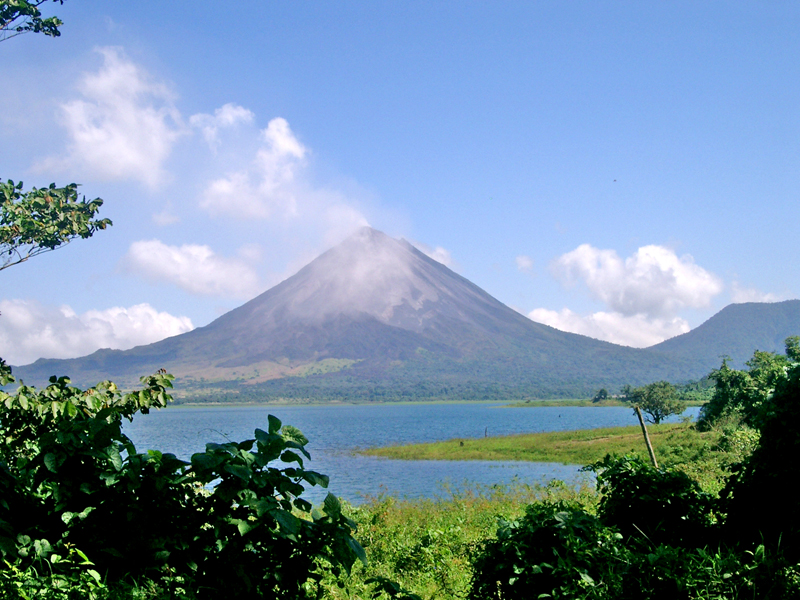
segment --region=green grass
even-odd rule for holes
[[[581,398],[575,398],[573,399],[531,400],[513,403],[503,406],[505,408],[524,408],[577,406],[578,407],[626,407],[630,408],[631,404],[622,400],[615,399],[614,398],[596,402],[591,399]],[[698,407],[705,404],[706,400],[687,400],[683,402],[687,408],[692,407]]]
[[[468,590],[472,571],[470,558],[481,543],[495,535],[499,518],[514,519],[520,517],[528,504],[543,500],[573,499],[592,510],[597,499],[593,488],[577,488],[555,481],[548,485],[530,485],[519,482],[509,485],[477,486],[463,492],[447,494],[438,499],[399,500],[389,496],[374,497],[358,507],[347,506],[347,514],[359,525],[355,536],[366,549],[368,566],[356,563],[351,574],[338,580],[344,587],[340,588],[332,576],[326,577],[324,597],[333,600],[365,600],[373,598],[365,581],[372,577],[388,577],[426,600],[463,599]]]
[[[517,402],[503,406],[503,408],[526,408],[549,407],[563,407],[567,406],[586,407],[613,407],[630,406],[621,400],[611,399],[595,402],[593,400],[585,398],[564,398],[566,399],[534,400],[527,400],[523,402]]]
[[[600,460],[607,454],[635,454],[649,461],[640,426],[621,427],[476,438],[455,439],[441,442],[367,449],[361,452],[368,455],[407,460],[480,460],[549,462],[586,465]],[[648,431],[660,467],[678,467],[698,480],[707,491],[714,493],[718,492],[731,465],[740,461],[751,452],[758,440],[754,433],[730,424],[724,424],[707,432],[699,432],[689,423],[649,425]]]
[[[552,432],[483,438],[465,438],[433,443],[366,449],[363,454],[409,460],[491,460],[504,461],[511,460],[541,462],[557,462],[567,464],[587,464],[601,459],[608,453],[624,454],[647,452],[639,426]],[[666,445],[694,446],[707,440],[715,439],[715,432],[701,433],[684,424],[662,424],[657,426],[649,426],[648,431],[657,454]]]

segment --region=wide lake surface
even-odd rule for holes
[[[154,448],[188,460],[193,453],[203,451],[207,442],[221,443],[252,439],[255,428],[268,429],[268,415],[273,414],[284,423],[298,427],[310,441],[307,448],[312,458],[305,467],[330,476],[329,491],[354,503],[382,494],[413,498],[443,496],[467,486],[488,486],[520,480],[529,483],[545,483],[554,478],[572,482],[587,476],[579,472],[580,466],[548,463],[480,461],[404,461],[357,455],[357,449],[379,446],[535,432],[573,430],[638,424],[633,410],[623,407],[561,407],[505,408],[499,403],[451,403],[437,404],[304,406],[212,406],[174,407],[138,416],[124,428],[139,452]],[[318,503],[327,492],[311,487],[304,497]],[[696,416],[698,409],[692,408],[686,414]]]

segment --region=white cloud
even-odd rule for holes
[[[655,245],[641,247],[634,254],[623,261],[614,250],[600,250],[588,244],[584,244],[559,258],[553,264],[553,273],[565,283],[571,284],[578,280],[583,281],[592,295],[605,303],[615,312],[630,316],[640,314],[653,318],[671,318],[678,311],[684,308],[702,308],[708,306],[713,298],[723,290],[723,284],[719,278],[695,264],[691,255],[677,256],[671,249]]]
[[[529,273],[532,272],[534,264],[533,260],[528,256],[524,255],[520,255],[515,258],[516,266],[520,271]]]
[[[530,312],[528,316],[531,320],[548,325],[561,330],[584,335],[622,345],[637,347],[646,347],[689,331],[689,324],[683,319],[678,317],[668,318],[650,318],[642,314],[626,315],[614,312],[599,312],[585,316],[579,315],[565,308],[560,311],[537,309]]]
[[[35,301],[17,300],[2,300],[0,304],[0,355],[11,364],[27,364],[39,358],[72,358],[89,354],[100,348],[128,349],[138,345],[147,344],[175,335],[192,330],[193,325],[189,318],[184,316],[177,317],[165,312],[159,312],[148,304],[140,304],[128,308],[115,307],[104,310],[91,310],[79,315],[68,306],[56,307],[43,305]]]
[[[106,180],[137,180],[151,188],[156,188],[165,177],[163,166],[178,138],[185,132],[180,115],[173,103],[174,96],[165,85],[154,80],[146,71],[129,60],[121,48],[107,47],[96,49],[103,57],[103,65],[97,72],[85,74],[79,87],[83,99],[75,99],[61,105],[62,120],[70,139],[65,157],[49,157],[34,167],[39,170],[49,169],[76,171],[84,177],[91,176]]]
[[[449,251],[440,246],[432,247],[419,243],[414,243],[415,247],[417,248],[430,258],[448,267],[453,265],[452,257]]]
[[[731,298],[734,303],[759,302],[777,302],[789,298],[781,294],[765,293],[753,288],[742,287],[738,282],[734,282],[731,287]]]
[[[248,109],[232,103],[228,103],[215,110],[214,115],[204,114],[203,113],[192,115],[189,120],[190,125],[201,130],[206,141],[213,150],[217,149],[219,143],[218,134],[219,129],[232,127],[241,123],[246,124],[252,123],[254,119],[254,114]]]
[[[427,255],[434,260],[446,266],[452,265],[452,258],[450,252],[443,247],[437,246],[429,253],[426,252]]]
[[[632,255],[624,260],[613,250],[603,250],[584,244],[560,257],[552,265],[553,274],[568,286],[581,281],[593,297],[603,302],[608,309],[587,315],[577,314],[566,308],[556,311],[540,308],[528,313],[529,318],[556,328],[620,344],[637,347],[646,347],[689,331],[688,322],[678,314],[682,309],[707,307],[723,288],[722,280],[696,264],[690,255],[677,256],[671,249],[656,245],[642,246]]]
[[[267,220],[283,229],[282,234],[291,236],[294,243],[300,238],[320,240],[326,245],[334,245],[360,227],[370,225],[359,208],[357,198],[369,197],[358,185],[348,181],[337,181],[337,187],[320,186],[311,181],[307,162],[310,152],[297,138],[284,118],[274,118],[258,135],[259,147],[254,156],[246,160],[244,167],[209,181],[200,197],[200,207],[212,215],[241,220]]]
[[[246,219],[253,218],[266,219],[276,214],[290,217],[298,214],[297,201],[296,174],[303,165],[307,150],[295,137],[286,120],[282,118],[273,118],[261,133],[262,141],[266,144],[258,150],[255,158],[247,168],[231,173],[224,177],[211,181],[202,197],[201,206],[212,214],[223,214]]]
[[[167,206],[161,212],[153,214],[152,217],[153,222],[160,227],[164,227],[180,222],[180,218],[171,211],[169,206]]]
[[[122,262],[124,269],[154,281],[173,284],[193,294],[218,296],[230,298],[250,299],[261,291],[259,279],[255,271],[242,258],[227,258],[216,255],[209,246],[188,244],[179,247],[167,245],[158,240],[133,242]]]

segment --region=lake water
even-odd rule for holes
[[[587,475],[579,473],[580,466],[512,461],[408,461],[362,456],[355,451],[369,447],[444,440],[454,438],[474,438],[522,433],[572,430],[638,424],[630,407],[563,407],[505,408],[499,403],[428,404],[327,406],[220,406],[174,407],[138,416],[124,428],[140,452],[151,449],[172,453],[186,460],[194,453],[202,451],[208,441],[219,443],[252,439],[255,428],[268,429],[267,416],[272,413],[283,422],[299,428],[310,441],[307,448],[313,460],[306,462],[306,467],[330,476],[329,491],[354,503],[359,503],[367,497],[388,494],[400,497],[436,497],[469,485],[491,485],[508,483],[516,479],[530,483],[544,483],[554,478],[572,482]],[[328,491],[310,488],[304,497],[318,503]],[[684,413],[696,416],[697,408]]]

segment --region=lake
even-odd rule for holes
[[[136,416],[132,423],[126,423],[125,430],[140,452],[151,449],[172,453],[187,461],[193,453],[203,451],[206,442],[220,443],[252,439],[255,428],[268,429],[267,416],[272,413],[284,423],[298,427],[310,441],[307,448],[313,460],[306,462],[306,467],[330,476],[329,491],[356,504],[382,493],[411,498],[441,496],[465,486],[504,484],[518,479],[530,483],[545,483],[554,478],[572,482],[588,475],[579,473],[580,466],[548,463],[480,461],[410,461],[361,456],[357,449],[379,446],[523,433],[584,429],[639,424],[632,410],[625,407],[562,407],[504,408],[501,403],[448,403],[436,404],[301,406],[179,406]],[[318,503],[328,491],[310,488],[305,498]],[[691,408],[685,414],[696,416],[699,409]]]

